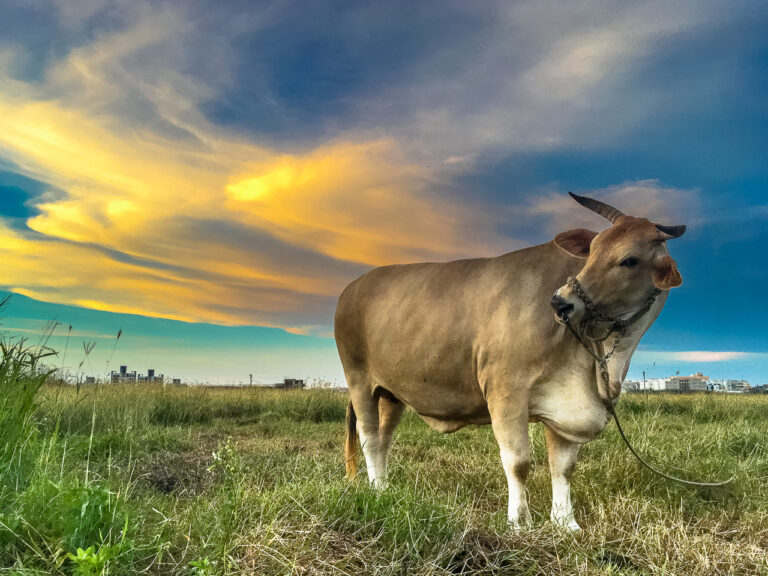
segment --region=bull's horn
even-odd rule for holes
[[[667,226],[655,224],[656,228],[663,233],[665,239],[673,239],[682,236],[686,229],[686,225]]]
[[[577,202],[583,206],[606,218],[614,224],[618,218],[624,216],[623,213],[609,205],[595,199],[577,195],[569,191],[569,195]]]

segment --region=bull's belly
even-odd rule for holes
[[[486,414],[479,414],[472,416],[459,419],[445,419],[435,418],[419,414],[419,415],[432,429],[442,433],[452,433],[468,425],[487,425],[491,423],[490,413],[486,410]]]
[[[532,421],[539,421],[551,428],[561,436],[571,441],[579,443],[586,443],[596,438],[602,431],[610,419],[610,415],[599,397],[591,391],[586,385],[579,383],[552,382],[535,387],[531,392],[529,403],[529,416]]]
[[[382,387],[399,400],[409,406],[433,428],[442,432],[451,432],[469,424],[483,424],[490,423],[490,416],[487,405],[478,385],[472,383],[470,378],[460,380],[448,378],[443,379],[424,376],[402,378],[387,377],[379,372],[372,379],[374,387]]]

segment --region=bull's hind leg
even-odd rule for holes
[[[580,530],[580,525],[575,521],[570,492],[570,481],[575,466],[580,445],[562,438],[547,427],[545,433],[547,445],[552,485],[552,501],[551,518],[552,522],[573,531]]]
[[[381,394],[378,405],[379,421],[379,459],[377,467],[377,471],[380,479],[378,486],[385,486],[387,479],[387,461],[389,449],[391,445],[394,431],[400,421],[405,408],[405,405],[393,396],[386,394]]]
[[[380,468],[380,452],[381,445],[379,433],[379,411],[378,407],[379,397],[372,394],[367,375],[357,374],[347,374],[351,401],[356,415],[357,423],[357,430],[362,450],[365,458],[369,481],[376,486],[382,485],[385,479]]]

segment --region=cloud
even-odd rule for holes
[[[581,225],[599,227],[605,224],[562,194],[546,191],[523,206],[489,205],[470,190],[456,190],[455,176],[482,166],[484,160],[518,151],[595,147],[643,121],[654,102],[645,92],[616,103],[615,94],[629,68],[653,52],[661,41],[718,19],[719,9],[701,10],[696,3],[645,2],[609,11],[599,2],[565,6],[561,3],[502,3],[479,9],[460,3],[412,11],[413,18],[403,23],[403,3],[323,13],[335,25],[320,27],[301,3],[259,7],[222,3],[212,12],[208,3],[158,3],[139,0],[119,6],[96,0],[38,2],[33,5],[57,14],[59,28],[46,35],[57,40],[33,73],[23,75],[14,67],[29,52],[23,42],[6,41],[0,49],[0,156],[19,172],[50,187],[36,196],[27,231],[0,222],[0,254],[4,263],[0,286],[50,302],[200,322],[278,326],[305,333],[326,333],[337,295],[346,283],[372,265],[495,254],[521,246],[514,230],[502,231],[510,215],[523,215],[522,221],[539,219],[554,231]],[[687,222],[696,211],[697,193],[644,180],[589,192],[628,212],[672,224]],[[311,55],[302,35],[308,29],[344,72],[352,62],[348,93],[339,94],[332,113],[312,102],[300,102],[311,114],[291,104],[290,91],[308,90],[301,67],[289,71],[283,53]],[[216,123],[211,110],[234,94],[237,118],[250,114],[263,121],[254,129]],[[310,75],[313,80],[343,93],[345,82]],[[256,45],[261,51],[240,49],[264,37],[280,46]],[[268,133],[273,119],[292,134]],[[412,44],[394,45],[405,28]],[[368,56],[379,56],[379,68],[368,66]],[[399,48],[398,64],[387,58]],[[447,22],[436,26],[436,13]]]
[[[153,11],[142,3],[128,11],[127,23],[116,31],[99,33],[93,41],[74,48],[47,68],[42,84],[0,77],[9,88],[0,95],[0,154],[25,175],[47,184],[53,192],[40,194],[34,201],[35,215],[27,220],[28,231],[12,228],[0,220],[0,252],[4,265],[0,286],[48,302],[187,321],[276,326],[303,333],[327,333],[337,295],[346,283],[372,265],[428,259],[445,259],[503,250],[504,238],[495,231],[498,223],[489,209],[435,192],[445,183],[438,173],[411,162],[393,141],[335,139],[308,150],[288,153],[209,123],[200,112],[200,104],[225,84],[179,73],[189,56],[178,47],[200,32],[180,13],[163,7]]]
[[[646,361],[705,363],[738,361],[749,361],[764,356],[766,354],[735,351],[652,351],[643,350],[638,352],[638,355]]]
[[[440,187],[440,182],[431,171],[409,163],[390,142],[373,142],[356,145],[330,145],[303,157],[287,156],[249,167],[250,176],[237,179],[227,187],[227,206],[244,215],[243,221],[281,238],[335,258],[377,265],[395,262],[408,262],[429,259],[442,259],[447,255],[462,257],[496,252],[504,247],[504,239],[492,231],[496,220],[490,212],[476,210],[464,203],[439,197],[433,190]]]
[[[680,352],[672,353],[670,359],[674,359],[689,362],[721,362],[735,360],[745,359],[749,358],[750,354],[743,352],[725,351],[721,352],[711,351],[689,351],[687,352]]]
[[[362,129],[375,130],[382,125],[415,156],[434,163],[469,155],[496,158],[516,152],[600,148],[623,137],[658,114],[658,102],[666,96],[648,83],[635,87],[633,69],[646,65],[649,59],[660,57],[665,42],[740,16],[716,3],[645,1],[607,7],[601,2],[564,3],[544,1],[486,4],[475,9],[455,5],[446,7],[443,16],[446,20],[461,19],[464,32],[445,42],[418,55],[413,65],[402,74],[405,83],[392,83],[360,96],[358,125]]]
[[[15,335],[20,334],[31,335],[41,337],[48,337],[49,324],[44,321],[36,320],[19,325],[19,323],[10,325],[4,324],[0,326],[0,332],[9,333]],[[116,333],[106,334],[94,331],[72,329],[70,332],[67,326],[59,325],[53,332],[53,336],[60,337],[64,337],[68,336],[72,338],[110,340],[114,341],[116,337]],[[32,325],[34,327],[29,327],[24,324]]]
[[[574,192],[601,200],[632,216],[644,217],[661,224],[690,224],[699,220],[700,204],[700,195],[698,190],[690,190],[664,186],[658,180],[641,180],[608,187],[591,190],[575,190]],[[545,191],[532,198],[527,208],[529,216],[543,219],[550,232],[554,233],[568,229],[581,227],[599,230],[607,228],[610,224],[607,220],[580,206],[562,191]]]

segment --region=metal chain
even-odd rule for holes
[[[615,319],[601,312],[592,300],[588,297],[586,293],[582,288],[580,284],[574,276],[569,276],[567,280],[567,285],[570,286],[578,298],[584,303],[585,307],[590,313],[592,318],[613,322],[615,323]]]
[[[569,276],[566,281],[576,295],[583,303],[585,307],[590,313],[590,319],[600,320],[612,323],[611,329],[606,336],[600,340],[604,340],[615,330],[625,330],[648,311],[654,303],[657,296],[661,294],[661,290],[654,287],[654,289],[647,299],[643,307],[641,308],[630,317],[626,319],[615,318],[600,311],[597,306],[585,292],[575,276]]]
[[[630,451],[642,465],[656,474],[666,479],[687,485],[705,487],[716,487],[725,485],[733,481],[733,475],[728,480],[717,482],[699,482],[686,480],[669,475],[657,469],[648,463],[638,454],[629,441],[621,425],[613,403],[610,388],[610,377],[608,371],[608,362],[615,352],[628,327],[650,309],[656,297],[661,291],[657,289],[649,298],[645,307],[626,320],[622,321],[610,317],[600,312],[592,300],[588,297],[574,277],[568,277],[568,283],[590,312],[593,318],[611,321],[613,325],[608,332],[602,339],[592,338],[586,333],[587,327],[586,323],[582,324],[580,333],[572,326],[567,317],[561,319],[568,329],[582,346],[598,364],[605,395],[603,401],[607,410],[613,417],[620,435]],[[602,354],[602,343],[614,332],[618,332],[609,352]],[[599,350],[597,354],[587,340],[591,340]]]
[[[611,399],[609,378],[608,369],[608,362],[615,352],[624,333],[623,331],[620,331],[614,341],[609,352],[603,355],[596,354],[590,345],[574,328],[568,319],[564,320],[566,326],[576,338],[577,340],[596,362],[598,365],[605,389],[606,401],[606,405],[611,413],[613,413],[613,405]],[[607,336],[601,340],[596,344],[599,346],[603,340],[607,338]]]

